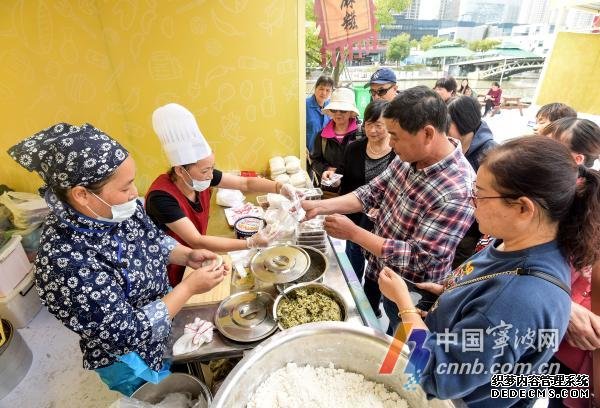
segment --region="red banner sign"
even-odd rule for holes
[[[374,13],[376,9],[372,0],[315,0],[315,14],[317,18],[317,26],[321,28],[319,36],[323,39],[323,46],[321,50],[324,65],[328,51],[333,54],[338,50],[341,52],[346,51],[351,60],[355,48],[359,51],[359,56],[368,49],[377,49],[377,34],[375,29],[376,21]],[[337,63],[336,58],[332,58],[333,64]]]

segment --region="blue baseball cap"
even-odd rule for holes
[[[387,68],[380,68],[372,75],[369,81],[364,87],[366,88],[372,84],[396,83],[396,75],[391,69]]]

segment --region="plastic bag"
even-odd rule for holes
[[[19,235],[22,237],[21,242],[25,251],[28,252],[34,252],[38,250],[39,244],[43,230],[41,223],[37,223],[26,229],[11,229],[4,232],[5,237],[10,237],[13,235]]]
[[[294,195],[290,203],[289,207],[284,202],[282,205],[282,209],[287,210],[288,212],[294,219],[297,223],[301,222],[305,217],[306,213],[302,206],[301,199],[300,195]]]
[[[244,203],[245,197],[240,190],[236,190],[230,189],[226,189],[218,188],[216,198],[216,203],[221,206],[228,207],[235,207],[240,205]]]
[[[272,244],[294,243],[295,239],[295,232],[298,225],[297,221],[288,210],[284,208],[274,209],[270,209],[266,211],[263,217],[272,231],[277,231],[277,238]]]
[[[322,179],[321,181],[321,185],[325,187],[338,187],[341,182],[341,178],[344,176],[341,174],[333,173],[330,178],[331,179],[326,180]]]
[[[12,214],[11,219],[12,223],[19,229],[27,229],[37,224],[38,225],[43,221],[50,211],[44,199],[32,193],[16,192],[6,192],[0,196],[0,203],[7,207]]]

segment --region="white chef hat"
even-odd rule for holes
[[[212,150],[198,127],[197,123],[192,113],[184,107],[175,103],[171,103],[158,108],[153,112],[152,119],[153,127],[155,132],[158,136],[169,161],[172,166],[182,165],[194,163],[199,160],[206,158],[212,154]]]

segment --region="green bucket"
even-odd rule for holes
[[[364,111],[366,107],[371,101],[371,96],[369,90],[371,88],[365,88],[361,85],[357,85],[353,88],[355,95],[355,102],[358,109],[360,113],[360,117],[364,119]]]

